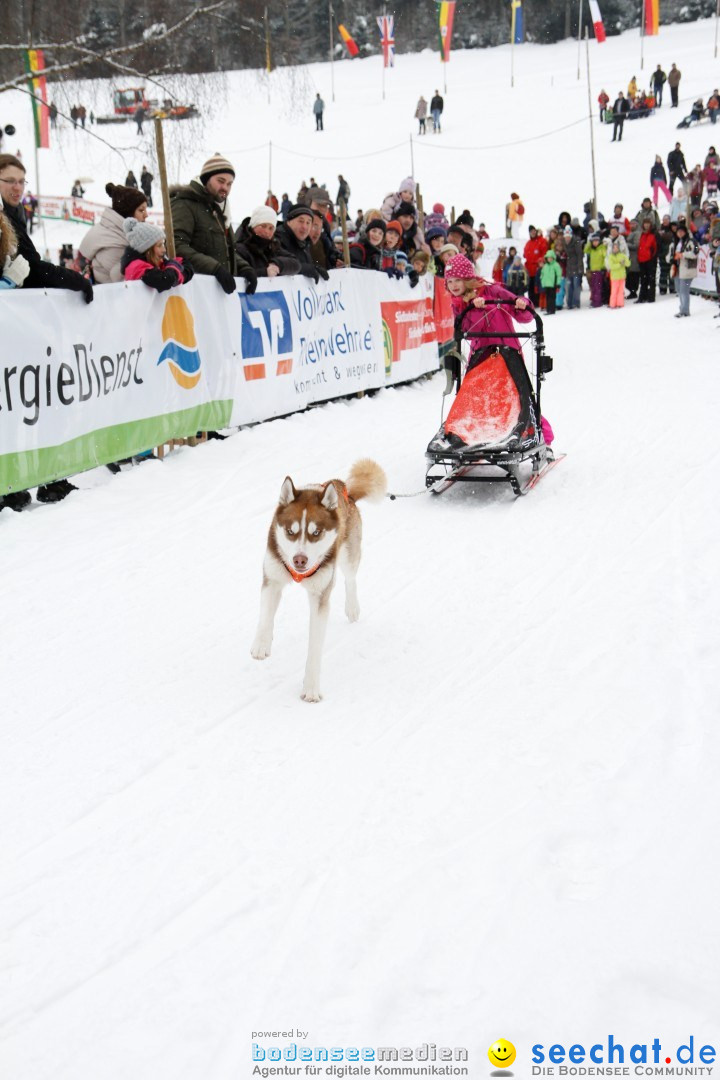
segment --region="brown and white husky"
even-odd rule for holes
[[[320,701],[320,673],[322,650],[329,612],[329,602],[339,564],[345,575],[345,612],[352,623],[359,618],[356,577],[361,555],[362,522],[356,504],[361,498],[379,502],[386,493],[387,483],[384,471],[373,461],[364,458],[352,466],[347,484],[337,479],[297,490],[289,476],[283,482],[277,507],[270,527],[264,563],[259,622],[251,651],[253,657],[261,660],[270,656],[275,615],[285,586],[295,581],[306,590],[310,606],[309,643],[302,697],[306,702]]]

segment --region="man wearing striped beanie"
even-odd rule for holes
[[[187,185],[171,189],[171,211],[176,253],[192,266],[196,273],[214,276],[227,295],[236,292],[235,277],[245,277],[245,293],[254,293],[257,283],[257,276],[253,268],[236,253],[228,202],[228,198],[235,179],[234,166],[219,154],[215,154],[204,163],[197,176]]]

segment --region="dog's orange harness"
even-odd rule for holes
[[[284,564],[286,569],[293,579],[298,583],[315,574],[322,564],[319,563],[310,570],[300,573]]]

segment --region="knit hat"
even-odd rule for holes
[[[277,224],[277,214],[273,208],[268,206],[263,205],[255,208],[252,213],[249,220],[249,228],[254,228],[255,226],[269,224],[275,227]]]
[[[314,201],[322,205],[332,206],[332,201],[327,190],[327,189],[318,185],[310,188],[309,189],[306,196],[309,204]]]
[[[374,218],[367,222],[365,229],[366,234],[373,229],[381,229],[384,235],[387,228],[386,224],[384,220],[379,218]]]
[[[572,227],[570,225],[566,225],[563,231],[565,236],[570,235],[570,237],[573,233]]]
[[[401,224],[396,220],[391,220],[386,226],[386,232],[393,231],[397,233],[402,237],[404,231]]]
[[[396,209],[396,216],[398,217],[405,215],[409,215],[415,217],[416,213],[416,207],[411,203],[404,201],[402,201]]]
[[[427,269],[429,262],[429,256],[426,252],[422,251],[417,251],[412,258],[412,263],[418,262],[418,261],[422,263],[425,269]]]
[[[445,279],[452,278],[470,280],[476,279],[478,275],[472,262],[466,256],[458,254],[453,257],[446,266],[445,271]]]
[[[136,210],[142,205],[147,203],[147,197],[144,192],[135,188],[107,183],[105,189],[112,202],[112,209],[123,218],[131,218]]]
[[[438,202],[438,203],[433,204],[433,213],[444,215],[445,211],[444,205]]]
[[[474,226],[474,219],[472,215],[467,211],[463,211],[456,220],[455,224],[461,226],[465,225],[471,228]]]
[[[592,241],[601,241],[602,238],[600,233],[599,232],[595,232],[591,234],[590,239]]]
[[[235,177],[235,170],[231,163],[219,154],[215,154],[207,160],[201,168],[199,175],[201,181],[204,185],[210,177],[223,173],[228,173]]]
[[[416,188],[416,182],[410,177],[406,177],[400,184],[398,190],[400,192],[407,191],[411,191],[415,196]]]
[[[451,243],[446,243],[440,250],[439,254],[442,255],[447,253],[451,253],[454,256],[459,254],[459,250],[457,246]]]
[[[396,265],[401,265],[404,270],[407,266],[408,260],[407,254],[401,250],[395,254]]]
[[[434,226],[427,230],[425,234],[425,238],[428,243],[434,239],[440,237],[444,239],[446,236],[446,230],[439,226]]]
[[[308,216],[311,220],[313,217],[313,211],[307,206],[300,204],[296,204],[289,210],[285,216],[285,221],[287,222],[301,216]]]
[[[154,225],[148,221],[141,222],[133,218],[126,218],[122,225],[128,240],[129,246],[142,255],[160,241],[165,239],[165,232],[158,226]]]

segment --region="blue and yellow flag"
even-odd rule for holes
[[[511,44],[521,44],[524,40],[523,11],[522,4],[522,0],[510,0],[511,4]]]

